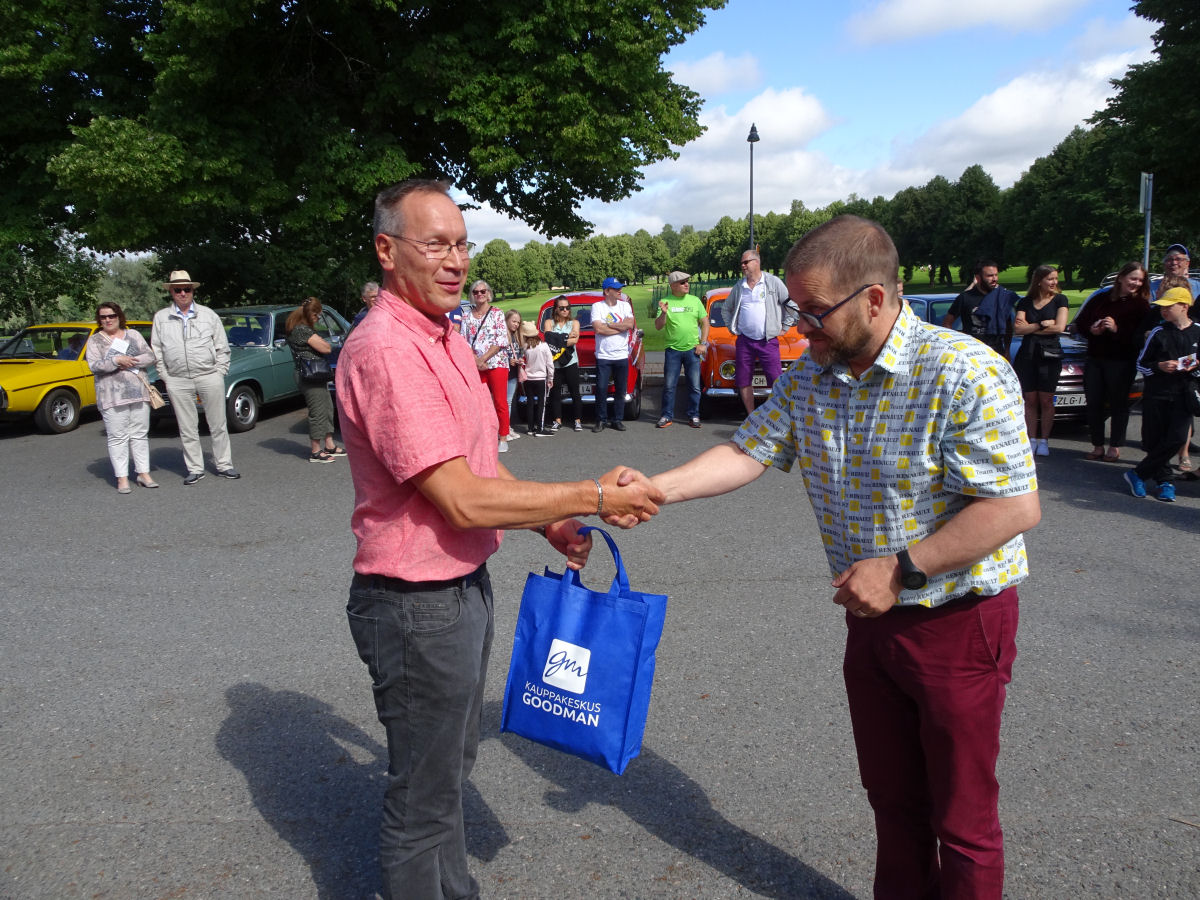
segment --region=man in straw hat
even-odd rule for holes
[[[202,400],[206,422],[210,431],[216,474],[227,479],[240,479],[240,474],[233,468],[226,416],[224,379],[230,364],[230,350],[225,330],[219,316],[210,309],[194,302],[194,295],[199,283],[192,280],[187,270],[174,270],[162,286],[169,291],[171,303],[154,315],[151,340],[157,370],[165,381],[178,424],[187,471],[184,486],[194,485],[206,475],[198,429],[197,399]]]

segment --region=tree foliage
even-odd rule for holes
[[[17,103],[4,113],[6,162],[18,188],[65,216],[65,201],[72,205],[71,223],[97,250],[155,249],[166,263],[198,269],[217,294],[352,289],[372,263],[368,221],[373,193],[388,183],[416,174],[447,178],[468,194],[547,233],[581,236],[589,226],[576,212],[583,199],[618,200],[638,189],[641,170],[699,135],[699,95],[672,80],[661,58],[702,24],[706,10],[721,7],[725,0],[618,0],[600,5],[582,0],[352,0],[336,4],[318,0],[116,0],[104,5],[35,0],[19,9],[5,3],[0,79]]]
[[[523,287],[523,277],[516,255],[507,242],[502,239],[494,239],[486,244],[471,260],[468,284],[480,279],[487,282],[496,296],[512,293]]]
[[[1112,126],[1121,138],[1112,145],[1112,163],[1124,183],[1136,191],[1138,173],[1144,171],[1155,174],[1155,215],[1174,237],[1168,239],[1194,241],[1200,237],[1200,168],[1195,164],[1196,150],[1200,143],[1200,92],[1197,88],[1197,74],[1200,70],[1200,5],[1190,0],[1137,0],[1132,7],[1137,15],[1160,24],[1153,37],[1156,59],[1131,66],[1123,77],[1112,82],[1118,91],[1092,121]]]

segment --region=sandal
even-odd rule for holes
[[[1190,457],[1185,456],[1180,458],[1178,468],[1181,472],[1189,472],[1193,470],[1193,464]]]
[[[334,457],[347,455],[346,450],[342,447],[336,445],[333,447],[325,447],[323,452],[324,452]]]
[[[309,458],[309,463],[330,463],[334,462],[334,457],[327,452],[323,450],[311,454]]]
[[[1115,447],[1109,449],[1105,456],[1105,460],[1114,462],[1120,460],[1120,449]]]
[[[1104,452],[1103,447],[1090,452],[1084,457],[1088,460],[1099,460],[1104,458]]]

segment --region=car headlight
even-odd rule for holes
[[[718,369],[718,373],[723,380],[729,381],[733,381],[735,377],[736,367],[734,360],[726,360],[719,365]]]

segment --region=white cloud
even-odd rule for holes
[[[954,178],[970,165],[980,163],[1001,187],[1012,184],[1037,157],[1048,154],[1075,126],[1081,124],[1105,104],[1113,89],[1108,80],[1118,77],[1141,56],[1133,52],[1109,56],[1061,70],[1045,70],[1023,74],[974,103],[960,115],[939,124],[908,144],[895,146],[891,165],[912,173],[927,171],[929,176],[909,183],[919,184],[938,173]]]
[[[1140,60],[1152,57],[1153,45],[1152,35],[1157,30],[1158,24],[1131,14],[1118,22],[1111,22],[1101,19],[1093,19],[1087,23],[1081,33],[1073,38],[1068,49],[1071,56],[1082,59],[1095,58],[1118,51],[1132,51],[1140,55]]]
[[[869,44],[894,42],[914,38],[928,38],[938,34],[986,25],[993,25],[1012,30],[1046,27],[1064,20],[1073,9],[1085,4],[1089,0],[964,0],[882,0],[872,8],[851,17],[847,23],[847,31],[858,41]]]
[[[751,53],[732,58],[727,57],[723,51],[717,51],[698,61],[672,63],[670,67],[676,81],[689,87],[704,97],[711,98],[732,90],[748,90],[757,88],[762,82],[763,76],[758,61]]]

